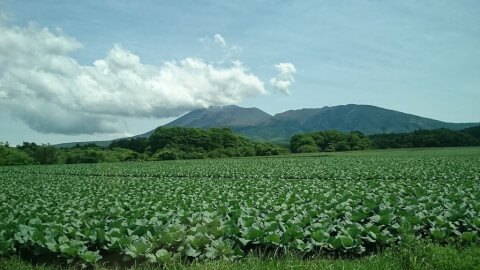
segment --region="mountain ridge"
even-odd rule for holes
[[[247,137],[254,141],[266,141],[278,143],[288,143],[290,136],[296,133],[305,133],[315,131],[323,131],[333,129],[343,132],[359,131],[368,135],[388,133],[406,133],[422,129],[428,130],[442,128],[454,130],[459,130],[480,125],[480,123],[450,123],[384,108],[371,105],[345,104],[347,105],[327,106],[319,108],[305,108],[278,113],[273,116],[255,107],[245,108],[233,105],[194,110],[164,125],[164,127],[174,126],[203,128],[222,127],[229,127],[235,132]],[[94,143],[100,146],[107,146],[112,141],[98,141],[94,142],[78,142],[81,146],[90,143]],[[149,137],[156,129],[150,131],[130,138]],[[69,147],[76,146],[76,142],[55,145],[59,147]]]

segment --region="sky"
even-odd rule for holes
[[[235,104],[244,107],[257,107],[273,115],[287,110],[349,104],[368,104],[448,122],[480,122],[480,0],[411,0],[397,1],[337,0],[219,1],[208,0],[174,1],[104,1],[0,0],[0,141],[16,145],[25,141],[52,144],[77,141],[106,140],[145,133],[194,109]]]

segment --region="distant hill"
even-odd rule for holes
[[[195,110],[165,125],[170,126],[208,128],[215,127],[229,127],[235,132],[245,136],[255,141],[268,141],[278,143],[287,143],[292,134],[315,131],[336,130],[343,132],[359,131],[368,135],[388,133],[406,133],[418,130],[429,130],[443,128],[454,130],[461,130],[480,125],[479,123],[449,123],[405,113],[369,105],[360,105],[350,104],[328,107],[307,109],[291,110],[272,116],[257,108],[244,108],[236,106],[213,107],[206,109]],[[153,130],[134,137],[148,137],[155,131]],[[108,145],[111,141],[94,142],[100,146]],[[71,147],[77,143],[56,145],[62,147]],[[93,142],[81,142],[80,145]]]
[[[369,105],[344,105],[311,109],[290,110],[276,115],[264,122],[253,127],[247,127],[236,129],[235,131],[251,138],[261,139],[274,142],[287,143],[291,135],[298,133],[305,133],[315,131],[337,130],[343,132],[360,131],[368,135],[388,133],[406,133],[418,130],[428,130],[441,128],[445,128],[453,130],[459,130],[478,125],[478,123],[449,123],[391,110]]]
[[[242,127],[250,127],[255,126],[266,121],[272,117],[271,115],[257,108],[245,108],[234,105],[228,105],[230,106],[216,107],[212,107],[205,109],[200,109],[192,111],[180,117],[173,121],[163,125],[167,127],[171,126],[190,127],[208,129],[212,127],[229,127],[235,131],[235,128]],[[134,137],[145,137],[147,138],[154,133],[155,129]]]
[[[77,146],[75,145],[83,146],[91,144],[94,145],[102,147],[108,147],[113,140],[109,140],[105,141],[95,141],[79,142],[75,142],[63,143],[52,145],[59,148],[71,148]],[[122,137],[121,139],[123,139]]]
[[[272,116],[265,112],[257,108],[244,108],[233,105],[220,107],[213,107],[206,109],[195,110],[165,125],[166,126],[173,126],[194,127],[201,128],[222,127],[227,126],[231,127],[246,126],[255,126],[271,118]]]
[[[254,126],[271,118],[271,115],[257,108],[245,108],[234,105],[227,105],[229,106],[217,107],[212,107],[205,109],[200,109],[192,111],[163,126],[195,127],[207,129],[213,127],[231,127],[232,129],[235,127],[245,127]],[[76,146],[77,144],[81,146],[89,144],[95,144],[98,146],[105,147],[109,145],[113,140],[101,141],[79,142],[65,143],[54,145],[61,148],[68,148]],[[155,129],[136,136],[130,138],[147,138],[154,133]]]

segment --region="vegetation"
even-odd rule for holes
[[[410,133],[392,134],[386,134],[372,135],[370,137],[374,144],[375,148],[383,149],[386,148],[408,148],[431,147],[448,147],[471,146],[475,146],[480,145],[480,136],[479,127],[475,127],[460,131],[454,131],[446,129],[426,130],[421,130]]]
[[[346,133],[333,130],[303,134],[296,134],[291,137],[289,146],[281,146],[266,142],[251,142],[246,138],[234,133],[228,128],[212,128],[208,130],[196,128],[172,127],[158,127],[148,139],[140,137],[113,141],[108,148],[99,147],[93,144],[78,146],[68,149],[62,149],[52,146],[25,142],[20,146],[14,148],[0,144],[0,165],[59,164],[96,163],[132,161],[195,159],[233,157],[265,156],[295,153],[335,152],[371,149],[399,148],[440,147],[473,146],[480,145],[480,126],[458,131],[454,131],[446,129],[428,130],[421,130],[410,133],[394,134],[384,134],[367,136],[358,131]]]
[[[275,254],[281,258],[287,254],[301,254],[298,258],[318,256],[358,256],[389,248],[405,252],[407,260],[419,239],[432,242],[431,249],[450,243],[461,246],[478,246],[480,226],[480,172],[476,169],[480,163],[480,148],[454,148],[441,150],[363,151],[348,153],[333,153],[326,156],[235,159],[214,159],[164,162],[36,166],[0,167],[0,253],[7,257],[18,254],[31,258],[39,257],[86,263],[97,263],[120,260],[166,264],[182,261],[220,259],[239,259],[254,254]]]
[[[288,152],[285,148],[269,143],[253,143],[249,140],[232,132],[229,128],[214,128],[208,129],[176,127],[159,127],[148,139],[140,138],[126,139],[112,142],[109,148],[121,147],[135,151],[139,153],[147,153],[154,160],[195,159],[227,157],[241,157],[254,156],[277,155]]]
[[[321,132],[314,132],[303,134],[295,134],[290,139],[290,151],[293,153],[307,153],[323,151],[328,152],[371,149],[372,145],[370,139],[360,132],[343,133],[333,130]]]
[[[305,259],[295,253],[287,256],[268,256],[264,254],[252,255],[242,259],[236,260],[194,261],[176,261],[164,264],[160,269],[174,269],[179,270],[183,269],[194,270],[208,269],[217,270],[231,269],[244,270],[289,269],[296,269],[361,270],[383,270],[387,269],[398,270],[410,269],[427,270],[460,270],[477,269],[480,264],[480,247],[475,245],[463,247],[449,245],[445,246],[425,241],[420,241],[412,246],[405,245],[386,249],[380,253],[362,257],[351,258],[347,257],[332,258],[327,256],[322,256]],[[44,261],[34,263],[15,257],[0,258],[0,269],[31,270],[68,270],[85,269],[84,264],[80,263],[69,265],[59,264],[52,261],[48,263]],[[159,265],[146,262],[129,265],[127,269],[136,270],[150,270],[159,269]],[[93,265],[92,269],[99,270],[113,269],[118,270],[127,268],[119,265],[98,263]]]
[[[195,159],[230,157],[264,156],[277,155],[288,153],[288,148],[265,142],[261,143],[252,143],[247,139],[236,134],[227,128],[214,128],[207,130],[196,128],[166,127],[160,127],[148,138],[136,138],[113,141],[108,148],[99,147],[94,144],[78,146],[68,149],[62,149],[51,146],[25,142],[20,146],[12,148],[7,145],[0,145],[0,165],[59,164],[94,163],[132,161],[162,160]]]
[[[236,126],[232,127],[234,131],[255,140],[267,141],[284,144],[288,144],[290,137],[295,134],[331,130],[337,130],[342,132],[359,131],[367,135],[386,133],[406,133],[421,129],[422,130],[429,130],[441,128],[446,128],[452,130],[459,130],[473,126],[475,123],[447,123],[400,112],[368,105],[360,105],[350,104],[346,105],[309,109],[291,110],[277,114],[264,121],[243,126]],[[199,119],[202,119],[204,126],[208,123],[218,126],[217,122],[202,118],[203,114],[198,114]],[[189,125],[188,121],[182,124]],[[224,125],[228,125],[227,121]]]

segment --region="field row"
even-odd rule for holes
[[[56,256],[93,262],[116,253],[131,259],[147,259],[153,262],[165,262],[175,257],[204,259],[241,257],[254,248],[267,251],[291,249],[306,252],[334,251],[360,254],[382,246],[399,243],[405,235],[444,241],[452,237],[464,242],[478,242],[480,227],[480,185],[478,168],[480,155],[467,155],[463,152],[454,152],[450,155],[437,155],[405,154],[390,157],[379,154],[349,156],[236,159],[146,163],[0,168],[0,254],[29,253],[33,255]]]
[[[347,153],[336,153],[332,155],[261,158],[218,159],[202,160],[183,160],[168,162],[140,162],[63,165],[51,165],[45,168],[37,166],[0,167],[0,173],[6,177],[20,174],[47,175],[94,176],[117,177],[187,178],[194,177],[200,178],[267,179],[313,179],[336,180],[480,180],[480,148],[460,148],[448,150],[428,150],[366,151]]]

